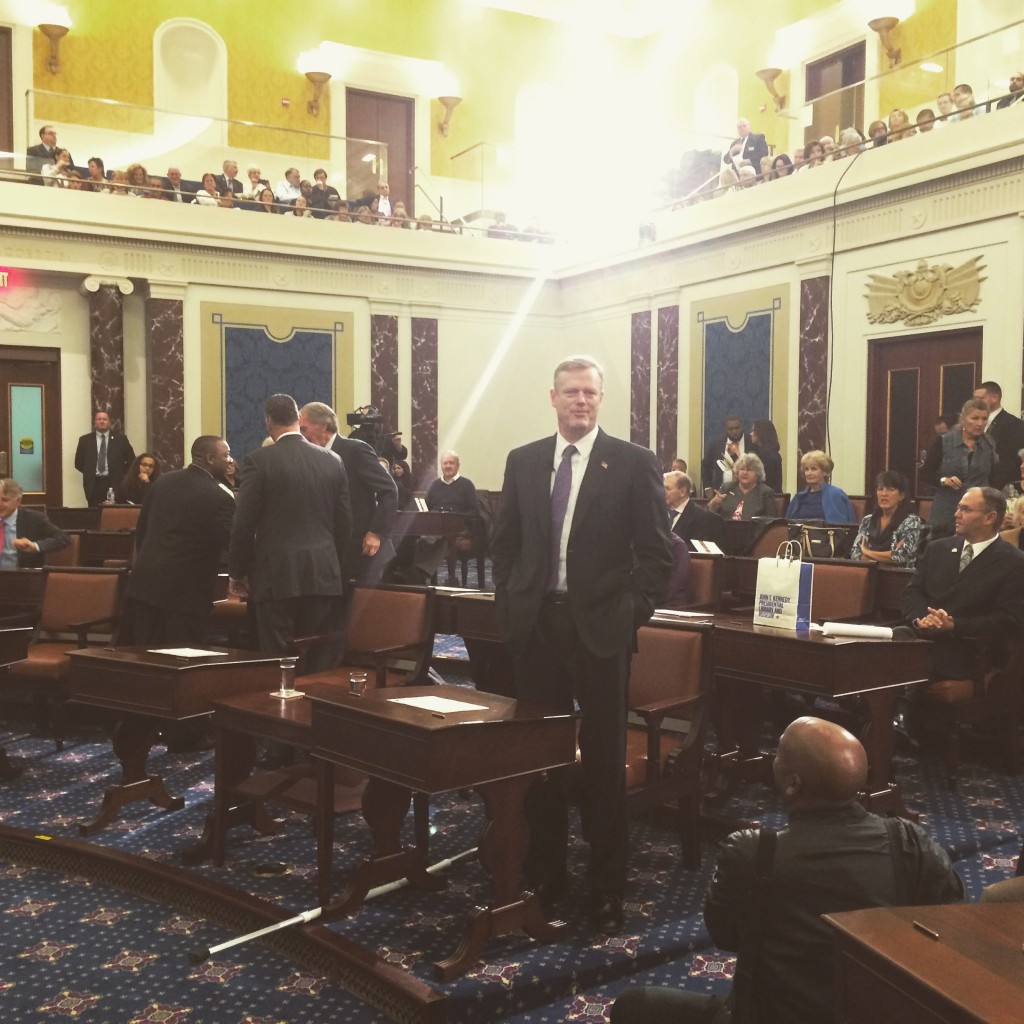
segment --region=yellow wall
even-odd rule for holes
[[[895,107],[911,111],[924,105],[936,110],[935,100],[938,93],[953,87],[945,84],[953,73],[952,55],[942,54],[943,50],[956,44],[957,12],[956,0],[917,0],[916,12],[900,24],[894,32],[894,43],[901,51],[901,64],[881,80],[879,92],[879,115],[885,119]],[[943,75],[920,70],[919,62],[937,53],[941,55],[934,60],[946,69]],[[880,67],[888,68],[888,59],[878,42]]]

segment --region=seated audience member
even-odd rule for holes
[[[274,193],[277,200],[283,205],[287,205],[301,194],[300,181],[300,173],[298,168],[293,167],[286,170],[284,179],[276,186]]]
[[[355,222],[372,226],[376,225],[376,219],[374,214],[370,207],[364,205],[360,205],[355,216]]]
[[[232,194],[241,196],[244,191],[244,185],[238,178],[238,167],[237,162],[231,159],[227,159],[223,161],[221,174],[217,176],[217,189],[219,194],[226,190],[230,190]]]
[[[910,512],[906,478],[900,472],[888,470],[879,474],[876,481],[876,503],[874,512],[864,517],[852,546],[850,559],[882,562],[913,568],[916,562],[920,541],[922,524],[918,516]]]
[[[487,230],[487,236],[492,238],[509,239],[514,237],[518,230],[516,226],[507,221],[505,213],[499,211],[495,214],[495,218],[492,224]]]
[[[793,162],[787,154],[783,153],[774,157],[771,163],[771,178],[776,179],[786,177],[792,174],[794,169]]]
[[[428,214],[422,214],[417,216],[416,221],[416,230],[423,231],[435,231],[432,217]]]
[[[671,532],[685,541],[700,540],[713,542],[721,547],[724,540],[724,525],[720,517],[697,504],[691,499],[696,486],[686,472],[673,471],[663,476],[666,503],[669,515]]]
[[[1009,76],[1008,94],[998,101],[996,105],[996,109],[1004,109],[1014,104],[1024,100],[1024,71],[1015,71]]]
[[[199,205],[214,206],[218,205],[219,199],[219,193],[216,184],[216,176],[211,172],[207,172],[202,175],[202,187],[197,191],[193,200],[193,204]]]
[[[391,217],[393,212],[389,183],[385,182],[381,182],[378,187],[379,213],[384,217]]]
[[[754,453],[758,455],[764,467],[764,482],[776,492],[782,492],[782,463],[779,440],[776,429],[770,420],[755,420],[752,425],[750,436]]]
[[[235,193],[229,188],[224,188],[219,191],[218,196],[217,207],[224,209],[239,209],[235,204]]]
[[[308,218],[312,218],[312,212],[309,208],[305,197],[301,195],[292,200],[290,207],[285,213],[285,216]]]
[[[931,132],[935,128],[936,117],[935,112],[930,108],[923,108],[916,116],[916,122],[917,132],[920,134]]]
[[[59,148],[56,153],[53,162],[44,164],[41,171],[44,185],[64,188],[68,187],[68,174],[73,168],[71,161],[71,155],[67,149]]]
[[[90,191],[88,184],[77,170],[72,170],[68,172],[67,181],[67,188],[71,190],[80,191]]]
[[[828,482],[834,469],[834,462],[824,451],[814,450],[804,454],[799,463],[806,487],[793,496],[786,513],[786,519],[810,519],[823,520],[828,523],[852,523],[856,521],[852,506],[846,493],[840,488]]]
[[[43,165],[55,163],[57,152],[57,133],[52,125],[43,125],[39,130],[40,143],[27,149],[26,154],[26,170],[31,177],[32,184],[44,184],[41,177]],[[72,159],[69,166],[75,167]]]
[[[884,146],[888,140],[888,132],[886,123],[881,120],[875,120],[869,125],[868,132],[868,136],[872,147]]]
[[[340,204],[340,194],[336,188],[327,183],[327,171],[322,168],[317,168],[314,172],[314,181],[308,201],[312,209],[314,218],[325,219],[331,211],[331,199],[336,199]]]
[[[110,194],[117,196],[134,196],[134,193],[130,191],[128,183],[127,172],[120,170],[115,170],[111,172],[110,185]]]
[[[772,158],[769,154],[761,158],[759,170],[759,177],[761,181],[766,181],[771,179]]]
[[[163,181],[163,186],[168,200],[178,203],[191,203],[194,197],[192,193],[182,187],[182,175],[179,168],[173,166],[168,168],[166,176]]]
[[[888,126],[890,141],[895,142],[904,140],[911,137],[915,134],[915,129],[910,124],[909,117],[904,109],[897,108],[890,112]]]
[[[88,176],[86,180],[90,190],[94,192],[107,194],[111,191],[108,183],[106,179],[106,175],[104,161],[98,157],[91,157],[88,162]]]
[[[723,519],[744,520],[776,514],[775,494],[773,489],[764,483],[765,470],[760,458],[751,452],[738,457],[733,468],[734,480],[722,491],[717,491],[708,503],[708,510],[719,514]]]
[[[0,523],[3,527],[3,538],[0,544],[0,570],[38,568],[43,566],[46,553],[61,550],[70,544],[70,537],[54,525],[42,512],[20,507],[23,494],[22,486],[12,478],[0,479]]]
[[[678,472],[687,473],[688,469],[686,461],[678,456],[672,459],[669,471],[672,472]]]
[[[844,129],[840,132],[838,146],[837,158],[844,158],[854,156],[863,151],[865,140],[863,135],[856,127],[849,127]]]
[[[159,200],[164,200],[168,198],[163,189],[163,180],[158,176],[151,176],[148,180],[149,185],[148,189],[143,198]]]
[[[1000,492],[990,487],[971,487],[961,497],[955,513],[955,537],[931,541],[920,555],[915,573],[903,593],[901,605],[904,621],[922,638],[934,641],[933,671],[936,678],[972,678],[975,667],[975,641],[998,635],[1009,636],[1024,630],[1024,553],[997,536],[1005,516],[1006,500]]]
[[[264,186],[257,195],[257,212],[273,214],[278,212],[276,206],[274,193],[268,186]]]
[[[404,203],[400,200],[395,202],[390,223],[392,227],[401,228],[408,228],[412,227],[412,223],[409,218]]]
[[[800,170],[803,165],[803,147],[797,146],[792,157],[792,167],[794,173]]]
[[[136,457],[126,472],[115,493],[117,502],[141,505],[151,485],[161,475],[161,466],[157,457],[153,453],[145,452]]]
[[[1002,488],[1002,492],[1009,502],[1016,502],[1022,497],[1024,497],[1024,447],[1017,452],[1019,462],[1021,462],[1021,467],[1018,475],[1020,479],[1009,482]]]
[[[243,183],[243,187],[240,194],[241,198],[255,201],[258,200],[260,194],[264,188],[269,188],[269,181],[261,176],[261,169],[256,165],[250,165],[247,169],[247,182]]]
[[[963,121],[976,116],[981,116],[986,112],[984,106],[976,105],[972,87],[967,84],[958,84],[953,91],[953,100],[957,109],[958,120]]]
[[[867,755],[859,740],[836,724],[806,716],[791,722],[782,735],[773,769],[775,785],[786,806],[789,823],[778,831],[764,829],[733,832],[722,844],[714,877],[705,899],[704,920],[713,942],[721,949],[738,952],[737,975],[749,983],[734,982],[732,1014],[726,1009],[727,997],[665,988],[629,988],[615,1001],[610,1014],[611,1024],[708,1024],[719,1020],[759,1021],[765,1024],[828,1024],[837,1020],[834,933],[822,915],[881,906],[924,906],[961,901],[965,891],[944,850],[918,824],[899,818],[885,818],[866,811],[857,800],[868,779]]]
[[[306,201],[306,207],[312,211],[312,194],[313,188],[312,184],[309,180],[303,179],[300,182],[300,194]]]
[[[329,202],[329,211],[326,220],[331,221],[347,223],[351,223],[352,219],[345,201],[339,197],[330,197]]]
[[[817,140],[813,140],[806,144],[803,151],[803,159],[801,171],[817,167],[822,165],[824,158],[824,150],[821,143]]]
[[[823,162],[828,163],[833,162],[838,152],[838,148],[834,139],[830,136],[825,135],[819,140],[821,144],[824,153]]]
[[[955,123],[959,118],[956,106],[951,92],[943,92],[936,97],[936,105],[939,115],[936,121],[936,127],[941,127],[947,123]]]
[[[962,407],[959,424],[934,439],[919,473],[919,481],[936,487],[928,519],[932,538],[950,535],[953,531],[956,508],[968,487],[989,486],[996,457],[994,442],[986,432],[989,410],[985,401],[979,398],[971,398]]]
[[[398,491],[398,510],[406,510],[411,508],[413,503],[413,493],[411,487],[412,474],[409,465],[405,460],[399,460],[392,465],[392,472]]]
[[[145,195],[148,189],[149,176],[144,166],[139,163],[134,163],[128,167],[126,172],[128,181],[129,191],[134,195],[141,197]]]

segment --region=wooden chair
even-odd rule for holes
[[[860,495],[848,495],[852,507],[854,512],[854,522],[860,523],[869,510],[870,499],[866,496]]]
[[[46,565],[56,567],[77,567],[81,565],[81,532],[73,532],[69,534],[70,542],[67,546],[57,551],[47,553],[45,557]]]
[[[693,602],[686,605],[686,610],[705,610],[715,612],[720,609],[722,600],[724,559],[720,556],[692,554],[690,560],[689,592]]]
[[[812,605],[811,610],[812,618],[818,622],[859,619],[871,616],[874,610],[876,575],[874,563],[816,559],[812,561],[813,566]]]
[[[628,697],[630,717],[642,719],[643,725],[627,725],[626,757],[627,809],[636,814],[675,800],[677,807],[677,823],[685,868],[696,871],[700,866],[700,801],[703,787],[701,771],[705,736],[710,717],[712,685],[712,625],[687,623],[643,628],[638,632],[638,651],[632,658]],[[663,727],[667,720],[689,724],[686,733]]]
[[[37,626],[37,638],[29,647],[27,660],[12,665],[8,671],[7,690],[25,693],[45,703],[52,702],[51,722],[58,751],[63,749],[64,705],[70,695],[70,660],[65,656],[67,651],[89,647],[91,635],[93,643],[109,644],[116,630],[127,574],[124,570],[47,568],[42,571],[45,575],[42,605]]]
[[[789,540],[789,525],[785,522],[777,522],[770,525],[753,544],[747,555],[753,558],[769,557],[775,555],[780,545]]]
[[[137,506],[101,506],[97,530],[108,532],[126,530],[135,530],[141,509]]]
[[[1001,746],[1005,771],[1016,775],[1020,769],[1020,737],[1022,690],[1024,683],[1024,635],[994,637],[979,648],[972,678],[962,679],[941,679],[927,685],[920,692],[917,710],[924,721],[937,721],[945,734],[943,756],[949,790],[955,789],[959,768],[961,730],[968,726],[987,725],[992,727],[997,744]]]
[[[434,641],[434,614],[435,592],[433,588],[382,585],[377,587],[355,587],[348,610],[346,631],[328,636],[297,638],[295,643],[300,652],[306,651],[314,644],[344,637],[345,651],[343,664],[329,671],[302,676],[303,682],[347,680],[347,673],[359,669],[368,670],[372,677],[368,682],[377,687],[423,684],[427,682]]]

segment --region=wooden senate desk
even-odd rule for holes
[[[753,625],[751,616],[714,615],[715,632],[714,659],[715,677],[753,685],[774,687],[827,698],[854,697],[861,702],[870,724],[862,739],[869,759],[869,772],[866,805],[878,813],[908,815],[897,784],[892,777],[891,764],[896,739],[893,727],[894,700],[903,687],[928,680],[931,668],[932,646],[926,641],[904,641],[828,638],[817,632],[794,632],[777,628]]]
[[[122,783],[107,790],[100,813],[93,822],[79,826],[81,835],[91,835],[113,821],[122,806],[144,798],[165,809],[176,810],[185,806],[182,798],[169,796],[160,777],[147,775],[146,764],[149,753],[165,724],[194,718],[212,713],[212,699],[275,689],[281,684],[281,657],[213,646],[205,649],[220,652],[219,656],[184,658],[155,653],[144,647],[74,649],[68,653],[72,663],[70,690],[73,701],[116,711],[127,717],[117,722],[112,745],[122,767]]]
[[[422,850],[403,849],[399,833],[413,793],[434,794],[471,787],[483,798],[487,821],[479,842],[479,860],[492,879],[489,905],[472,911],[464,936],[454,954],[435,965],[439,979],[445,982],[463,973],[478,957],[489,938],[522,930],[532,938],[550,942],[565,932],[565,922],[546,922],[536,894],[521,892],[520,878],[529,838],[523,803],[527,789],[541,771],[571,763],[575,759],[576,725],[574,717],[503,696],[447,685],[369,690],[361,697],[326,686],[311,686],[313,753],[321,762],[317,827],[319,901],[327,918],[356,911],[371,887],[404,878],[421,887],[436,887]],[[363,814],[373,833],[374,855],[354,874],[341,900],[331,905],[334,777],[336,764],[370,776],[363,797]],[[439,712],[395,703],[395,698],[439,698],[485,706],[477,709]]]
[[[10,628],[0,630],[0,667],[4,667],[23,660],[27,657],[27,648],[34,631],[30,626],[22,628]],[[0,747],[0,780],[10,780],[18,777],[21,773],[21,769],[10,764],[4,748]]]
[[[824,918],[836,931],[836,1024],[1018,1024],[1024,1017],[1024,903],[964,904],[910,908],[876,908],[828,915]],[[915,921],[933,933],[933,937],[913,926]]]

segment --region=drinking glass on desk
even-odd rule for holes
[[[349,690],[351,694],[358,696],[364,695],[367,684],[367,673],[364,671],[353,671],[349,673]]]

